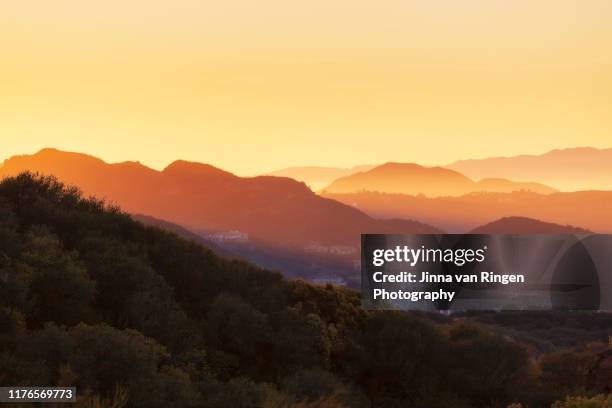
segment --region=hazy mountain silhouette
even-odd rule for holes
[[[430,197],[463,195],[474,191],[507,192],[526,190],[547,194],[556,190],[538,183],[519,183],[504,179],[488,178],[476,182],[456,171],[440,167],[426,167],[411,163],[387,163],[369,170],[353,174],[336,180],[323,189],[327,193],[351,193],[365,191],[374,191],[387,193],[418,194],[423,194]]]
[[[429,198],[422,196],[368,192],[349,194],[325,194],[325,196],[346,203],[375,217],[384,218],[402,217],[408,214],[421,221],[452,232],[465,232],[484,224],[505,217],[516,216],[527,217],[563,225],[572,225],[598,232],[612,232],[612,192],[602,191],[558,192],[547,195],[523,191],[510,193],[473,193],[462,196]]]
[[[328,185],[333,181],[339,178],[344,177],[359,172],[367,171],[376,166],[373,165],[361,165],[347,168],[311,166],[297,167],[291,167],[271,172],[266,174],[267,175],[292,178],[292,179],[306,183],[310,188],[316,191]]]
[[[391,233],[412,232],[419,233],[436,232],[434,228],[414,221],[402,220],[376,220],[355,209],[335,201],[317,196],[304,184],[288,178],[265,176],[242,178],[206,164],[176,161],[160,172],[136,162],[109,164],[97,158],[83,154],[63,152],[55,149],[45,149],[33,155],[16,156],[5,161],[0,171],[1,176],[13,175],[26,170],[55,175],[62,181],[78,186],[86,194],[102,197],[119,205],[128,212],[148,215],[186,226],[212,230],[238,230],[265,241],[303,246],[315,242],[327,245],[358,245],[361,233]]]
[[[612,190],[612,148],[606,149],[598,149],[590,147],[573,148],[553,150],[541,155],[523,155],[511,157],[497,157],[482,159],[457,161],[445,167],[461,172],[471,178],[497,177],[538,181],[562,190],[584,190],[589,189]]]
[[[541,233],[552,234],[587,234],[591,232],[587,230],[567,225],[567,226],[551,223],[544,222],[534,219],[523,217],[505,217],[474,229],[469,233],[480,234],[537,234]]]

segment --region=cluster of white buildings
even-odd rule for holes
[[[358,251],[355,247],[339,245],[333,245],[329,246],[323,245],[317,243],[313,243],[303,248],[308,252],[324,254],[339,255],[352,255]]]
[[[206,234],[206,238],[211,241],[219,243],[232,242],[247,242],[249,239],[249,234],[236,230],[232,230],[230,231],[223,231],[210,233]]]

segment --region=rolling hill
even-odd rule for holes
[[[336,180],[322,190],[326,193],[338,194],[371,191],[417,195],[422,194],[429,197],[446,196],[457,196],[479,191],[496,192],[509,192],[527,190],[545,194],[553,193],[554,189],[538,183],[523,183],[497,178],[486,178],[476,182],[456,171],[440,167],[426,167],[411,163],[387,163],[369,170],[353,174]]]
[[[328,246],[347,245],[357,247],[361,232],[392,233],[412,232],[417,233],[437,232],[435,228],[414,221],[404,220],[377,220],[347,205],[316,195],[304,184],[288,178],[267,176],[243,178],[206,164],[178,161],[171,164],[162,171],[154,170],[136,162],[109,164],[97,158],[83,154],[65,152],[53,149],[44,149],[36,154],[11,157],[0,169],[0,176],[5,177],[28,171],[55,175],[63,182],[77,186],[87,195],[94,195],[116,204],[131,213],[148,215],[192,228],[225,231],[236,230],[263,241],[303,247],[315,243]]]
[[[493,403],[517,401],[516,393],[528,378],[539,395],[546,385],[530,375],[535,370],[528,349],[510,338],[439,314],[431,317],[394,311],[363,311],[357,291],[332,285],[313,285],[300,280],[288,280],[277,274],[242,261],[223,259],[207,248],[155,227],[146,227],[118,209],[105,207],[98,199],[83,199],[77,192],[51,179],[24,174],[0,181],[0,351],[0,379],[3,384],[69,384],[79,389],[77,407],[310,407],[364,408],[379,405],[435,407],[441,394],[447,406],[491,407]],[[580,328],[590,323],[589,315],[580,314]],[[528,395],[520,400],[535,407]],[[605,330],[595,338],[608,338]],[[597,314],[600,323],[610,325]],[[565,336],[574,339],[575,330]],[[512,323],[523,323],[514,316]]]
[[[558,149],[539,155],[524,155],[509,157],[497,157],[482,159],[456,161],[445,167],[462,173],[471,178],[494,177],[533,180],[564,190],[585,190],[589,189],[604,190],[612,190],[612,148],[606,149],[598,149],[590,147],[578,147],[580,148]]]
[[[462,233],[504,217],[526,217],[557,224],[578,226],[596,232],[612,232],[612,192],[604,191],[561,192],[546,195],[523,191],[510,193],[473,193],[456,197],[441,197],[433,198],[400,194],[389,194],[373,192],[367,192],[351,194],[326,194],[325,196],[345,203],[361,210],[375,217],[386,218],[402,217],[408,214],[425,222],[451,232]]]

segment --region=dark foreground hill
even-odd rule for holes
[[[288,281],[281,276],[240,261],[223,259],[204,247],[157,228],[144,226],[118,210],[105,207],[100,201],[82,199],[76,190],[68,189],[54,179],[23,174],[0,182],[0,386],[76,385],[82,407],[492,407],[523,400],[531,407],[543,406],[563,394],[567,355],[541,368],[524,347],[515,342],[472,325],[448,320],[441,326],[406,313],[361,311],[357,292],[329,285],[315,286],[299,281]]]

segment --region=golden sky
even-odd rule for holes
[[[275,0],[110,0],[95,2],[76,0],[0,2],[0,158],[50,147],[90,153],[110,161],[137,160],[160,169],[176,158],[207,162],[244,175],[297,165],[328,165],[343,166],[390,161],[414,161],[425,164],[443,164],[456,159],[543,152],[553,148],[579,146],[612,147],[612,2],[608,0],[443,0],[421,1],[397,0],[313,0],[305,1]]]

